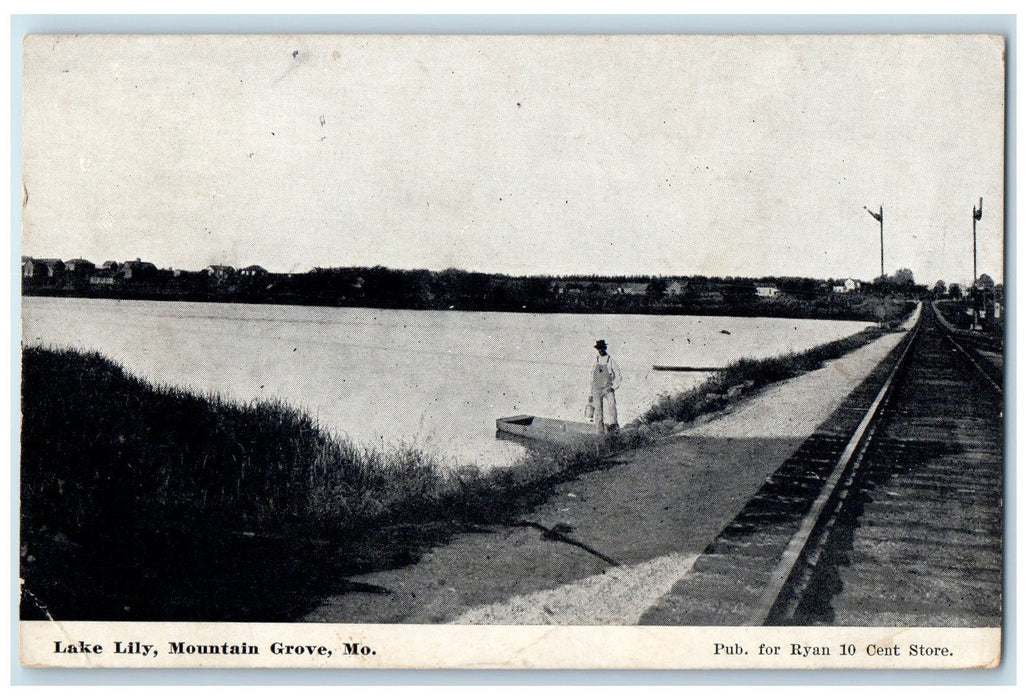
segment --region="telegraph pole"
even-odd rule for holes
[[[880,223],[880,261],[881,277],[885,277],[884,266],[884,252],[883,229],[883,203],[880,207],[879,212],[875,212],[864,206],[864,209],[875,219]]]
[[[976,229],[977,221],[981,220],[983,208],[983,198],[980,197],[978,206],[973,208],[972,218],[973,234],[973,279],[972,283],[973,297],[973,323],[975,330],[979,323],[979,304],[977,283],[978,279],[977,274],[977,252]]]

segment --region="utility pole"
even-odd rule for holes
[[[972,285],[973,307],[973,323],[975,330],[978,326],[979,322],[979,304],[977,283],[978,279],[977,274],[977,252],[976,229],[977,221],[981,220],[983,209],[983,198],[980,197],[978,206],[973,208],[972,218],[973,234],[973,278]]]
[[[884,252],[883,229],[883,203],[880,207],[879,212],[875,212],[864,206],[864,209],[875,219],[880,223],[880,261],[881,277],[885,277],[884,266]]]

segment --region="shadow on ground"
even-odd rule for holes
[[[328,604],[332,621],[414,621],[439,588],[453,599],[440,614],[445,618],[464,608],[575,581],[609,565],[609,559],[630,565],[672,552],[700,550],[735,514],[762,482],[796,447],[795,439],[680,438],[664,444],[635,449],[613,457],[596,470],[562,482],[544,484],[506,502],[500,522],[445,521],[341,533],[226,533],[202,523],[154,526],[130,522],[112,522],[86,542],[74,542],[53,531],[34,531],[23,522],[21,619],[164,621],[280,622],[297,621]]]

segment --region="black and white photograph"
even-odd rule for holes
[[[985,34],[683,35],[32,34],[22,43],[19,499],[21,663],[55,667],[722,668],[993,668],[1000,662],[1004,604],[1006,38]]]

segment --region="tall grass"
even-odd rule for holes
[[[878,328],[870,328],[853,335],[816,347],[804,352],[763,359],[742,358],[721,370],[697,387],[681,394],[663,396],[640,418],[642,425],[657,424],[663,422],[690,422],[702,415],[721,410],[745,395],[753,393],[770,384],[797,376],[803,373],[820,368],[825,361],[838,358],[880,337],[884,331]]]
[[[275,400],[240,404],[212,394],[202,396],[175,388],[154,386],[125,373],[118,365],[95,353],[28,348],[23,353],[21,498],[23,522],[30,528],[54,528],[72,537],[103,532],[122,532],[145,523],[202,521],[207,526],[245,531],[278,532],[300,528],[348,532],[365,527],[426,520],[501,517],[511,506],[510,496],[527,494],[559,476],[595,465],[597,448],[540,448],[510,467],[484,473],[472,468],[453,470],[436,458],[414,448],[366,449],[332,435],[307,415]]]

